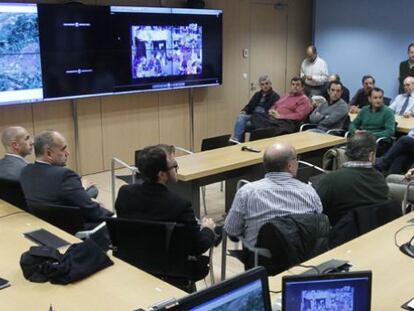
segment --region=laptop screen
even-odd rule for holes
[[[261,267],[251,270],[211,287],[188,296],[178,301],[177,305],[167,310],[203,311],[235,310],[240,311],[271,311],[270,298],[268,289],[267,272]]]
[[[285,311],[344,311],[369,311],[371,302],[371,282],[372,276],[370,271],[363,272],[354,272],[335,274],[305,276],[301,275],[295,276],[287,276],[283,278],[283,287],[282,310]]]

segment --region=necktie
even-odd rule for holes
[[[409,101],[410,97],[410,95],[407,95],[407,97],[399,113],[399,115],[403,115],[408,106]]]

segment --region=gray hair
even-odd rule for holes
[[[34,137],[34,142],[35,156],[38,157],[42,156],[47,148],[49,148],[58,147],[58,146],[55,141],[56,134],[57,132],[53,130],[45,130],[38,134]]]
[[[261,75],[258,79],[259,84],[263,82],[266,82],[267,81],[271,83],[271,81],[268,75],[264,74],[265,75]]]
[[[361,132],[357,133],[349,139],[347,144],[345,153],[349,159],[349,160],[354,161],[369,161],[369,154],[376,151],[376,139],[374,135],[368,132]]]
[[[12,127],[8,127],[3,130],[1,138],[2,143],[5,149],[8,149],[13,141],[15,141],[23,137],[24,133],[21,133],[25,130],[21,127],[17,126],[10,126]]]

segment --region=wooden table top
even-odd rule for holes
[[[10,280],[11,286],[0,291],[0,310],[49,310],[50,305],[53,305],[53,309],[58,311],[71,310],[133,310],[141,307],[145,308],[160,301],[173,297],[180,297],[186,295],[186,293],[122,261],[111,256],[115,264],[81,281],[67,285],[53,285],[49,283],[33,283],[24,279],[19,263],[21,254],[35,244],[23,236],[24,232],[43,228],[70,242],[80,242],[77,238],[27,213],[19,213],[0,219],[0,277]],[[8,204],[0,200],[0,211],[10,210]]]
[[[395,120],[397,123],[397,132],[404,133],[406,134],[407,133],[411,130],[410,129],[414,127],[414,119],[413,117],[407,118],[404,117],[399,115],[395,115]],[[349,114],[351,121],[352,121],[356,118],[357,114],[350,114],[352,113]]]
[[[290,134],[250,142],[243,143],[242,146],[254,147],[262,152],[257,153],[246,151],[241,151],[241,145],[237,145],[201,152],[183,156],[177,157],[177,161],[179,165],[178,176],[179,180],[183,181],[187,181],[224,172],[231,170],[256,164],[262,162],[263,153],[268,146],[274,143],[281,142],[290,142],[296,149],[298,154],[316,150],[326,148],[345,143],[346,139],[342,137],[310,132],[302,132],[298,133]]]
[[[332,258],[344,260],[348,260],[352,266],[351,271],[371,270],[373,274],[372,297],[372,310],[399,310],[401,305],[414,297],[413,285],[414,283],[414,259],[402,253],[394,244],[394,235],[396,231],[406,225],[411,224],[406,222],[414,218],[414,213],[410,213],[400,218],[362,236],[321,255],[304,263],[306,265],[317,265]],[[286,271],[274,277],[269,277],[269,286],[271,291],[280,291],[282,286],[281,281],[282,276],[304,272],[305,268],[297,267]],[[410,226],[402,231],[397,236],[398,244],[400,245],[409,241],[414,234],[414,226]],[[272,299],[276,298],[281,295],[273,295]]]

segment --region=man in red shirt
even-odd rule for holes
[[[269,110],[267,116],[253,116],[251,121],[254,129],[270,127],[274,127],[276,131],[276,135],[286,134],[296,132],[300,123],[306,119],[312,110],[313,108],[309,99],[304,93],[304,84],[302,79],[298,77],[293,77],[291,80],[291,91],[283,96],[277,101],[272,106]]]

